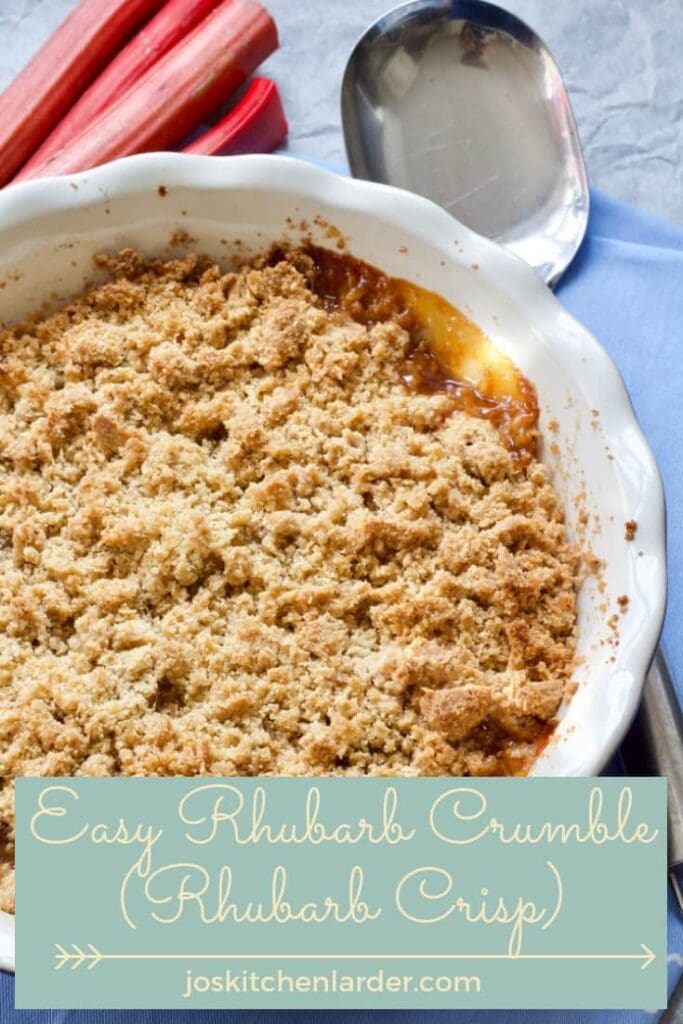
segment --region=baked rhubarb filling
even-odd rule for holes
[[[0,587],[0,908],[13,909],[13,778],[23,774],[46,775],[477,775],[525,773],[548,735],[571,677],[576,639],[577,554],[566,538],[562,505],[536,452],[538,410],[533,387],[472,323],[441,299],[336,251],[306,246],[276,250],[234,271],[196,255],[163,262],[128,251],[97,261],[110,278],[50,316],[39,315],[0,334]]]

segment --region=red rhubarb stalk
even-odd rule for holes
[[[138,152],[170,149],[185,137],[243,83],[249,75],[277,46],[277,31],[271,16],[257,0],[225,0],[206,19],[141,77],[120,100],[101,114],[83,133],[40,168],[26,174],[27,178],[55,174],[68,174],[85,170],[113,159]]]
[[[250,153],[265,153],[273,150],[286,138],[288,127],[277,86],[273,81],[263,77],[255,77],[236,105],[225,117],[190,144],[184,148],[183,152],[210,155],[222,154],[231,155]]]
[[[83,0],[58,28],[25,68],[0,96],[0,185],[5,184],[34,151],[135,29],[160,8],[162,0]]]
[[[217,6],[220,0],[169,0],[163,8],[117,55],[61,120],[23,168],[18,180],[28,172],[41,166],[52,156],[72,142],[80,134],[105,110],[121,98],[140,77],[197,25]]]

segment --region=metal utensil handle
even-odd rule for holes
[[[629,774],[665,776],[668,780],[669,842],[668,859],[674,885],[682,910],[681,881],[676,870],[683,868],[683,719],[674,688],[670,671],[661,645],[657,651],[645,683],[642,703],[631,730],[622,748],[622,755]]]

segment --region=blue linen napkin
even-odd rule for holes
[[[678,686],[679,698],[683,699],[683,647],[675,643],[683,628],[683,447],[677,415],[683,401],[683,230],[593,190],[590,227],[586,241],[557,293],[564,305],[600,339],[621,370],[641,424],[659,460],[665,484],[668,506],[670,591],[664,641]],[[0,974],[0,1023],[5,1024],[162,1024],[207,1024],[222,1019],[234,1024],[267,1024],[275,1017],[267,1011],[14,1011],[14,978]],[[405,1024],[568,1024],[656,1024],[659,1012],[643,1010],[626,1011],[394,1011],[390,1017]],[[387,1019],[385,1011],[307,1011],[304,1016],[312,1024],[374,1024]],[[670,898],[669,915],[669,978],[671,989],[683,970],[683,920]],[[280,1024],[296,1024],[304,1013],[283,1010],[275,1015]],[[628,880],[624,880],[624,915],[628,914]]]

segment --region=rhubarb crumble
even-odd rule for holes
[[[49,317],[34,318],[0,334],[0,581],[0,909],[13,909],[13,778],[20,775],[479,775],[524,773],[546,737],[571,678],[576,634],[577,555],[566,539],[562,506],[535,451],[537,411],[533,388],[480,337],[482,360],[474,376],[449,371],[446,348],[476,328],[440,299],[425,313],[429,295],[346,257],[308,248],[272,252],[232,273],[199,256],[151,262],[131,251],[97,260],[109,279]]]

